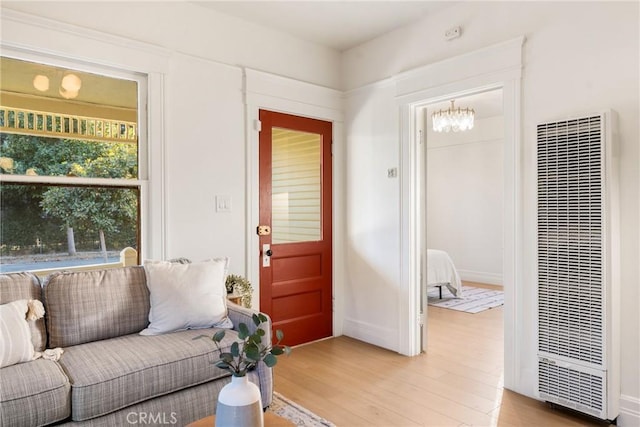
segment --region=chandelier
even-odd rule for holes
[[[433,130],[437,132],[452,132],[464,131],[472,129],[474,125],[474,118],[475,110],[468,108],[456,108],[454,105],[454,100],[451,100],[451,106],[445,110],[440,110],[432,114]]]

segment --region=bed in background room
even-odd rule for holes
[[[431,287],[440,286],[440,298],[441,296],[441,286],[446,286],[453,295],[458,298],[462,298],[462,285],[461,280],[452,260],[448,253],[441,250],[427,249],[427,288]]]

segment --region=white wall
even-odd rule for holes
[[[215,256],[230,256],[231,268],[234,272],[244,273],[245,249],[245,156],[244,115],[242,73],[240,69],[181,54],[174,54],[170,64],[167,99],[167,117],[172,118],[168,123],[166,157],[167,231],[167,258],[185,257],[197,260]],[[216,212],[215,201],[217,195],[231,197],[231,212]]]
[[[238,259],[246,253],[245,229],[244,208],[247,184],[244,168],[246,135],[236,126],[243,121],[240,67],[244,66],[329,87],[355,89],[414,68],[525,34],[522,121],[524,149],[523,162],[525,252],[521,301],[535,301],[535,124],[575,112],[609,107],[619,111],[621,144],[622,256],[622,391],[625,404],[640,413],[639,289],[638,208],[639,183],[638,80],[638,4],[601,2],[536,3],[464,2],[342,54],[331,50],[198,7],[188,2],[2,2],[2,40],[32,50],[134,69],[139,65],[159,71],[155,64],[145,66],[145,54],[135,56],[136,41],[151,43],[167,54],[167,67],[162,67],[164,91],[152,94],[165,108],[165,141],[154,141],[153,159],[165,163],[165,182],[154,181],[152,194],[166,193],[166,212],[152,212],[157,219],[166,214],[167,255],[201,258],[223,254],[233,257],[232,270],[242,272]],[[398,165],[400,155],[398,114],[392,85],[387,82],[347,93],[346,149],[345,254],[348,278],[344,292],[345,332],[392,349],[398,349],[398,310],[400,271],[400,197],[398,179],[387,177],[387,169]],[[535,342],[534,307],[529,303],[520,306],[518,355],[520,376],[527,377],[534,369]],[[52,19],[47,34],[54,32],[52,38],[31,30],[28,20],[7,24],[3,12],[9,8]],[[68,43],[72,36],[55,22],[64,22],[123,37],[121,41],[106,45],[93,33],[76,43]],[[212,214],[214,194],[230,195],[234,204],[232,214]],[[455,25],[463,25],[463,37],[451,42],[443,41],[444,30]]]
[[[340,88],[340,55],[334,50],[296,38],[278,31],[208,9],[187,1],[142,1],[136,2],[102,1],[2,1],[2,7],[16,10],[70,24],[160,46],[166,49],[212,60],[229,65],[243,66],[329,87]]]
[[[365,321],[370,330],[396,324],[401,285],[396,266],[400,260],[389,258],[381,268],[377,248],[393,247],[401,230],[401,215],[395,203],[400,190],[398,185],[381,185],[381,180],[371,182],[368,178],[379,174],[400,148],[396,137],[399,133],[392,91],[368,84],[386,79],[417,66],[429,64],[522,35],[526,36],[522,85],[522,172],[521,179],[524,215],[519,219],[524,233],[523,261],[521,266],[522,283],[518,283],[516,375],[524,393],[534,395],[536,364],[535,290],[536,270],[536,248],[535,125],[540,122],[573,114],[611,108],[619,112],[621,208],[622,340],[621,358],[623,418],[640,414],[640,359],[639,276],[639,148],[639,27],[637,2],[581,2],[553,3],[526,2],[465,2],[343,53],[344,85],[347,89],[362,88],[348,93],[347,112],[347,139],[350,151],[364,154],[376,135],[390,135],[382,151],[378,143],[364,162],[361,157],[348,157],[348,190],[359,195],[359,204],[350,204],[347,231],[349,242],[367,242],[367,249],[351,244],[348,250],[357,255],[357,263],[349,267],[347,288],[352,293],[347,297],[363,306],[352,314],[352,322]],[[462,25],[462,38],[449,42],[443,41],[444,30],[455,25]],[[369,115],[367,120],[359,120],[364,111]],[[383,311],[381,301],[387,301]]]
[[[457,133],[438,133],[427,127],[426,137],[427,155],[427,219],[427,247],[448,251],[462,279],[484,283],[503,285],[502,274],[503,222],[503,182],[504,136],[502,115],[489,118],[476,119],[473,130]],[[459,101],[465,105],[463,99]]]
[[[392,98],[395,92],[394,86],[379,85],[376,90],[351,93],[347,99],[346,109],[349,113],[346,129],[347,142],[346,169],[346,221],[347,237],[345,243],[345,263],[348,275],[345,290],[345,307],[344,334],[381,346],[392,349],[398,349],[398,317],[397,308],[399,296],[397,290],[400,267],[398,256],[400,249],[399,234],[397,230],[400,201],[398,191],[398,178],[388,178],[387,170],[398,166],[399,157],[398,146],[398,113]]]
[[[231,272],[247,274],[247,143],[243,86],[243,68],[247,67],[323,86],[339,86],[340,55],[331,49],[301,40],[277,31],[224,15],[188,2],[8,2],[2,2],[3,20],[1,42],[40,54],[52,54],[89,63],[96,63],[142,72],[153,68],[144,57],[147,51],[162,58],[166,65],[159,72],[159,90],[150,94],[164,114],[162,123],[156,123],[163,131],[164,140],[160,140],[157,133],[151,136],[151,155],[158,166],[151,173],[152,205],[149,214],[154,224],[164,218],[163,226],[155,227],[152,233],[153,248],[147,247],[146,257],[162,258],[185,257],[198,260],[216,256],[231,256]],[[233,210],[229,213],[215,213],[215,195],[231,196]],[[36,28],[47,27],[47,36],[31,29],[32,20]],[[162,231],[166,241],[159,241]],[[110,43],[101,43],[106,36]]]

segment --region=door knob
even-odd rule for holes
[[[271,258],[272,252],[270,248],[270,244],[263,244],[262,247],[262,267],[270,267]]]

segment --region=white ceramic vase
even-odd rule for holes
[[[232,375],[232,381],[223,387],[219,394],[218,399],[216,412],[215,423],[216,427],[264,427],[264,420],[260,389],[256,385],[249,381],[247,376],[237,377]]]

